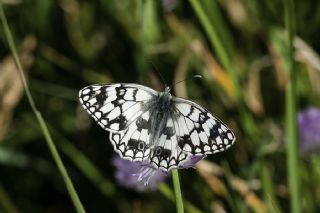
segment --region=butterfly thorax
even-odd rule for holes
[[[165,127],[168,119],[170,115],[170,111],[172,103],[172,97],[168,89],[166,88],[167,89],[163,92],[159,93],[159,95],[154,103],[154,105],[151,116],[151,135],[153,136],[151,140],[153,145],[157,146],[157,140],[158,142],[160,135],[161,137],[161,133]]]
[[[157,104],[157,109],[161,111],[162,112],[166,112],[170,110],[170,107],[172,103],[172,97],[169,91],[168,86],[165,91],[160,93],[158,97]]]

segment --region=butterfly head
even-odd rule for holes
[[[157,105],[159,110],[162,111],[167,111],[169,109],[172,102],[172,95],[170,93],[171,88],[168,85],[165,89],[165,91],[160,93],[159,97],[158,95],[158,100]]]
[[[171,89],[171,87],[167,86],[166,85],[164,93],[165,92],[166,93],[170,93]]]

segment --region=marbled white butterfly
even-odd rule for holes
[[[170,94],[170,87],[166,87],[164,92],[158,92],[150,88],[136,84],[98,84],[85,87],[79,93],[80,102],[84,108],[96,121],[102,128],[110,132],[110,140],[114,146],[114,150],[123,158],[133,161],[149,161],[152,166],[167,171],[180,166],[189,156],[196,155],[205,155],[223,151],[231,146],[235,140],[235,136],[229,128],[205,109],[197,104],[188,100],[175,97]]]

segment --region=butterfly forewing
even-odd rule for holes
[[[104,84],[100,85],[96,85],[88,86],[79,91],[79,95],[80,101],[83,106],[86,110],[96,121],[101,127],[109,131],[119,131],[127,129],[131,122],[137,119],[143,112],[147,110],[150,102],[157,94],[157,92],[147,87],[135,84]]]

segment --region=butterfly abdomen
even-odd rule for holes
[[[152,110],[152,114],[150,118],[151,120],[151,132],[152,138],[151,140],[153,145],[157,146],[158,141],[161,135],[161,134],[166,126],[167,120],[170,115],[170,108],[172,104],[172,97],[170,93],[168,92],[162,92],[164,93],[160,93],[155,102]]]

